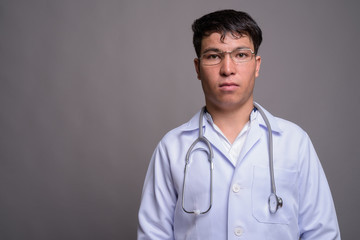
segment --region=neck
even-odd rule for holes
[[[207,110],[211,115],[214,122],[220,129],[231,144],[232,144],[250,118],[250,115],[253,109],[253,103],[251,102],[238,108],[229,109],[217,108],[207,106]]]

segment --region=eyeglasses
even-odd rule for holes
[[[205,52],[199,59],[201,60],[202,64],[207,66],[216,65],[220,63],[224,59],[225,55],[225,54],[229,54],[232,60],[236,63],[242,63],[247,62],[251,60],[255,54],[252,49],[246,48],[239,48],[229,52],[231,51],[224,51],[224,52],[216,50],[210,50]]]

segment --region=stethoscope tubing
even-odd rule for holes
[[[185,161],[184,176],[183,184],[182,189],[182,208],[184,212],[197,215],[202,214],[209,212],[212,206],[213,202],[213,170],[214,166],[213,161],[214,156],[213,151],[211,144],[207,138],[203,134],[203,117],[206,109],[207,108],[203,107],[200,113],[199,120],[199,135],[197,139],[192,143],[187,152]],[[208,156],[208,160],[210,164],[210,201],[209,206],[205,211],[196,210],[190,211],[185,208],[185,191],[187,171],[189,163],[190,155],[193,149],[198,142],[202,142],[206,144],[209,151]],[[276,213],[278,209],[282,207],[283,203],[282,199],[276,195],[276,187],[274,174],[273,157],[273,145],[272,130],[269,121],[264,112],[258,104],[254,102],[254,106],[256,110],[258,110],[264,121],[267,128],[268,136],[268,140],[269,168],[271,187],[271,191],[270,195],[268,199],[269,210],[272,214]]]
[[[258,110],[266,124],[268,133],[268,147],[269,161],[269,165],[271,184],[271,193],[275,194],[276,196],[276,188],[274,175],[273,158],[273,146],[272,129],[270,124],[265,114],[258,104],[254,102],[254,105],[257,110]]]
[[[211,144],[206,137],[203,136],[203,116],[205,111],[205,107],[204,106],[200,113],[199,122],[199,136],[192,144],[187,152],[186,156],[186,160],[184,171],[184,177],[182,191],[182,208],[184,212],[191,214],[204,214],[210,211],[211,207],[212,207],[213,197],[213,167],[214,169],[213,160],[214,156],[213,154],[213,150]],[[196,210],[190,211],[186,210],[185,206],[185,196],[184,198],[185,186],[186,178],[190,155],[195,145],[200,142],[202,142],[206,144],[209,150],[208,159],[208,160],[210,164],[210,201],[208,209],[202,212],[200,211],[194,211]]]

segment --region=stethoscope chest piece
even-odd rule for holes
[[[276,194],[272,193],[271,193],[268,200],[269,205],[269,209],[270,213],[274,214],[275,213],[276,213],[278,209],[282,207],[283,203],[282,198],[277,196]]]

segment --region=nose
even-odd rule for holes
[[[227,76],[234,75],[236,73],[236,69],[234,61],[231,58],[230,54],[226,53],[222,61],[221,62],[220,74],[223,76]]]

